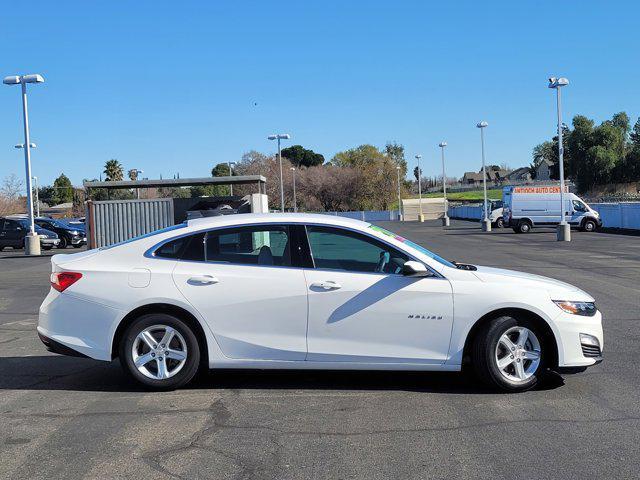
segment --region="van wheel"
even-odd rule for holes
[[[527,221],[520,221],[518,227],[519,233],[529,233],[531,229],[531,224]]]
[[[200,360],[200,351],[197,338],[191,329],[180,319],[171,315],[158,313],[143,315],[132,323],[127,329],[119,346],[119,356],[122,366],[126,373],[147,387],[156,390],[169,390],[181,387],[191,381],[198,371]]]
[[[596,230],[596,223],[592,220],[585,220],[582,226],[582,230],[586,232],[592,232]]]
[[[503,218],[498,218],[498,221],[497,219],[496,224],[497,228],[504,228],[504,222]]]
[[[509,316],[501,316],[490,321],[483,331],[479,332],[472,347],[472,360],[474,369],[478,378],[488,386],[508,392],[519,392],[531,389],[536,385],[544,369],[544,347],[541,334],[533,323],[525,319],[519,319]]]

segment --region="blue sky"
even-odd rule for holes
[[[448,174],[459,176],[480,166],[478,120],[487,120],[486,145],[488,162],[515,167],[530,164],[532,146],[554,134],[555,100],[545,81],[550,74],[569,77],[571,85],[563,91],[565,119],[581,113],[600,121],[623,109],[635,120],[640,113],[637,37],[640,6],[637,2],[543,1],[530,2],[324,1],[186,1],[171,1],[100,2],[38,1],[5,3],[1,18],[0,74],[41,73],[47,82],[29,89],[32,140],[39,145],[33,156],[33,171],[44,185],[63,172],[77,185],[85,178],[97,178],[106,160],[117,157],[126,167],[143,169],[145,177],[206,176],[215,163],[238,159],[250,149],[273,153],[274,145],[265,138],[274,131],[291,133],[292,141],[330,157],[338,151],[368,142],[382,147],[389,140],[404,144],[412,168],[414,154],[422,153],[424,175],[439,174],[439,141],[446,138]],[[22,141],[20,88],[1,85],[0,90],[0,179],[12,173],[24,177],[23,156],[12,145]]]

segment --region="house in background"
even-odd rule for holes
[[[538,164],[535,169],[535,177],[536,181],[546,181],[551,180],[551,169],[555,164],[555,162],[546,159],[542,159]]]
[[[505,182],[510,172],[511,171],[494,166],[488,166],[486,169],[487,183],[492,183],[496,185],[499,185]],[[478,186],[483,183],[483,174],[481,169],[478,173],[472,172],[466,172],[461,180],[462,185],[469,185]]]
[[[531,171],[529,167],[521,167],[512,171],[506,176],[506,180],[510,183],[524,183],[532,181]]]

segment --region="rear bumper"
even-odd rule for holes
[[[52,289],[40,307],[37,330],[41,339],[50,350],[70,356],[69,350],[94,359],[111,361],[111,343],[115,326],[122,315],[119,310],[66,293],[60,293]]]
[[[66,346],[44,335],[38,331],[38,335],[43,344],[44,344],[48,351],[62,355],[89,358],[88,356],[84,354]]]

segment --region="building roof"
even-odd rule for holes
[[[204,185],[227,185],[250,184],[260,184],[262,185],[266,183],[266,177],[259,175],[241,175],[237,176],[206,177],[194,178],[164,179],[148,180],[150,179],[131,181],[132,180],[114,181],[84,181],[82,185],[86,188],[106,188],[110,189],[123,188],[129,189],[134,188],[174,187]]]

